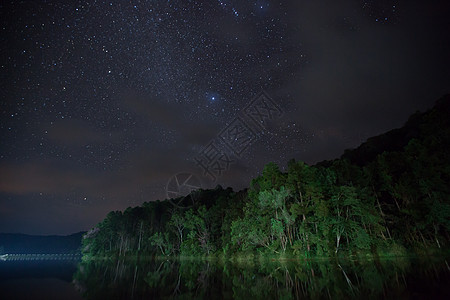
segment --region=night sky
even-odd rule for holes
[[[20,232],[34,234],[65,234],[91,228],[110,211],[165,198],[176,178],[181,182],[191,173],[191,185],[212,188],[219,184],[241,190],[271,161],[278,163],[282,169],[291,158],[311,163],[338,157],[348,148],[354,148],[369,137],[403,125],[410,114],[430,108],[439,97],[450,92],[450,11],[448,1],[390,1],[331,0],[285,1],[188,1],[2,1],[0,5],[1,36],[0,171],[0,232]]]

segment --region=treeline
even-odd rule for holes
[[[144,203],[141,207],[129,208],[122,212],[112,212],[99,224],[85,235],[83,242],[83,250],[86,257],[93,256],[129,255],[133,254],[198,256],[217,255],[231,256],[240,254],[289,255],[307,257],[318,256],[371,254],[382,255],[403,255],[412,250],[418,253],[448,249],[450,225],[450,98],[446,96],[437,102],[434,108],[425,113],[413,115],[403,128],[371,139],[357,149],[345,153],[342,158],[311,166],[292,160],[288,163],[287,170],[283,172],[273,163],[267,164],[261,175],[253,180],[247,190],[237,192],[219,187],[213,190],[198,190],[183,198]]]

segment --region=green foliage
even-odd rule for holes
[[[138,254],[154,255],[209,256],[215,255],[242,256],[258,254],[275,255],[292,255],[304,257],[342,255],[357,255],[363,253],[403,255],[409,249],[448,248],[450,236],[450,136],[450,105],[448,99],[436,109],[411,117],[405,127],[371,139],[354,151],[346,151],[342,158],[312,166],[294,160],[288,161],[287,172],[282,172],[276,164],[270,163],[265,166],[260,176],[252,180],[249,189],[235,193],[230,188],[224,189],[219,186],[212,190],[200,190],[174,201],[182,205],[175,208],[170,201],[148,202],[139,207],[109,213],[106,218],[84,236],[83,249],[84,257]]]
[[[163,233],[157,232],[149,238],[150,244],[153,246],[158,247],[161,252],[161,254],[167,256],[171,254],[173,250],[173,246],[171,242],[170,241],[168,232]]]

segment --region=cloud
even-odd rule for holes
[[[122,167],[111,170],[98,170],[93,167],[81,166],[62,160],[29,161],[22,163],[0,164],[0,193],[15,195],[28,195],[32,194],[59,195],[75,194],[79,197],[83,195],[89,197],[114,199],[121,202],[141,197],[142,191],[160,184],[161,196],[164,192],[164,180],[168,180],[172,175],[180,171],[186,170],[186,160],[180,151],[176,149],[169,151],[153,151],[149,149],[141,149],[127,155],[124,159],[125,163]]]
[[[219,128],[217,122],[209,116],[199,119],[190,118],[189,113],[193,110],[189,105],[178,103],[167,103],[160,100],[147,98],[132,94],[123,95],[121,103],[124,110],[131,112],[141,117],[141,121],[145,124],[150,123],[152,128],[173,131],[180,139],[180,144],[189,147],[188,144],[203,144],[207,142],[217,134]]]
[[[48,133],[47,137],[51,140],[59,144],[71,146],[83,146],[87,144],[96,143],[102,143],[107,141],[106,134],[95,127],[90,125],[87,121],[82,120],[70,119],[66,119],[53,122],[52,126],[44,126]]]
[[[0,192],[21,195],[33,193],[63,193],[75,187],[81,186],[85,186],[89,184],[89,179],[87,176],[83,176],[83,172],[65,168],[61,165],[57,166],[56,165],[43,162],[31,162],[33,163],[13,164],[0,165]]]

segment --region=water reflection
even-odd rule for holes
[[[81,295],[74,289],[72,284],[74,272],[77,270],[77,264],[75,261],[59,260],[33,260],[31,261],[4,261],[0,262],[0,299],[29,300],[27,299],[40,300],[64,299],[67,300],[78,300],[82,299]]]
[[[361,298],[432,298],[450,298],[449,288],[450,280],[450,271],[445,260],[428,258],[422,260],[401,258],[393,260],[347,261],[326,260],[320,261],[278,261],[229,263],[193,260],[143,260],[93,261],[80,263],[74,277],[74,284],[86,299],[168,299],[172,298],[189,299],[312,299]]]

